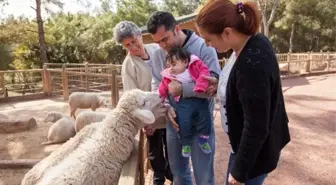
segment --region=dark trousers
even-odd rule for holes
[[[191,145],[193,138],[195,134],[209,136],[211,132],[211,125],[212,121],[210,112],[209,107],[209,100],[207,99],[195,98],[181,98],[178,103],[171,99],[170,100],[171,105],[176,109],[176,119],[179,126],[179,133],[182,145]]]
[[[170,169],[168,161],[167,147],[166,136],[166,129],[157,129],[152,136],[147,136],[147,138],[149,146],[149,156],[150,163],[154,173],[153,176],[153,185],[164,185],[165,180],[166,178],[173,182],[173,176]]]

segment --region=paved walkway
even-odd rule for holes
[[[335,136],[336,104],[336,74],[285,79],[282,83],[286,103],[286,107],[290,120],[289,124],[291,136],[291,141],[282,152],[282,156],[278,167],[274,172],[270,174],[265,182],[265,185],[332,185],[336,184],[335,176],[336,172],[336,140]],[[228,136],[224,133],[219,120],[219,111],[215,119],[216,143],[215,166],[215,185],[224,185],[225,181],[229,150]],[[152,185],[151,178],[147,177],[148,182],[145,185]]]

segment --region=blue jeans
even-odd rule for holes
[[[264,175],[261,175],[252,179],[247,180],[244,184],[245,185],[262,185],[265,180],[267,176],[267,174],[262,174]],[[230,155],[228,167],[226,180],[226,185],[229,185],[228,181],[229,173],[230,173],[234,163],[235,158],[235,154],[231,153]]]
[[[211,116],[211,131],[210,136],[208,142],[213,152],[209,154],[205,154],[198,145],[198,137],[195,135],[192,140],[191,155],[191,159],[193,167],[194,174],[195,180],[197,185],[214,185],[214,165],[215,143],[215,136],[213,120],[214,99],[209,100],[209,108]],[[170,123],[167,123],[167,141],[169,164],[174,177],[174,185],[193,185],[192,180],[189,162],[189,159],[182,156],[181,154],[182,146],[177,133],[171,125]]]
[[[197,134],[198,135],[202,135],[209,136],[211,131],[211,118],[214,115],[210,114],[209,105],[209,99],[191,97],[193,98],[182,98],[177,102],[170,100],[170,104],[175,108],[176,116],[176,120],[179,126],[179,135],[183,146],[188,145],[192,145],[193,136]]]

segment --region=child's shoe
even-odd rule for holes
[[[204,153],[208,154],[212,152],[211,149],[211,148],[208,142],[209,136],[201,135],[199,137],[199,145],[201,149]]]
[[[184,145],[182,148],[182,155],[183,157],[187,157],[187,158],[191,156],[191,146],[189,145]]]

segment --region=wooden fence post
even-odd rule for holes
[[[3,72],[0,73],[1,83],[1,87],[3,91],[4,97],[5,98],[9,97],[8,96],[7,90],[5,86],[6,86],[5,83],[5,73]]]
[[[287,59],[288,67],[288,71],[287,72],[289,76],[290,74],[290,65],[291,57],[291,53],[287,53]]]
[[[308,52],[308,55],[306,63],[305,72],[310,73],[311,69],[311,56],[312,56],[310,52]]]
[[[50,81],[49,83],[50,80],[47,69],[47,65],[45,63],[43,66],[42,76],[43,86],[43,90],[45,94],[45,95],[49,96],[49,94],[50,96],[49,91],[50,86],[49,88]]]
[[[67,72],[66,67],[64,64],[62,67],[62,82],[63,92],[63,96],[64,100],[68,100],[69,96],[68,83],[68,76]]]
[[[111,77],[111,102],[113,107],[116,107],[117,103],[117,92],[118,94],[117,90],[116,85],[117,87],[116,71],[114,70],[112,70]]]
[[[329,71],[330,67],[331,59],[330,58],[330,54],[328,50],[327,53],[327,62],[326,71]]]
[[[145,183],[145,168],[144,161],[145,163],[144,148],[143,149],[144,145],[145,138],[144,134],[142,130],[140,130],[140,134],[139,151],[139,169],[140,167],[139,171],[140,181],[140,185],[144,185]]]
[[[87,75],[89,72],[88,66],[88,62],[86,62],[85,65],[85,88],[87,93],[89,88],[88,81],[88,75]]]

